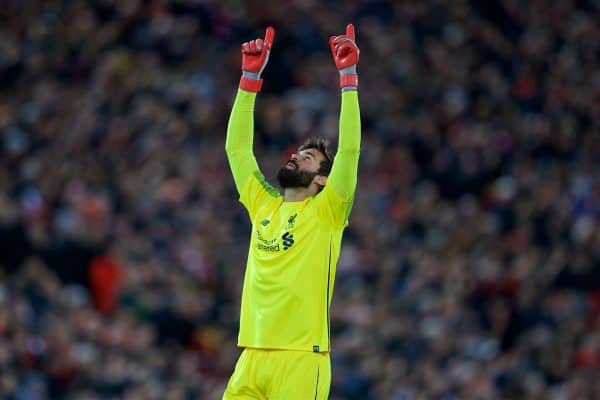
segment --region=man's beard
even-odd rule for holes
[[[285,164],[278,172],[277,177],[279,184],[282,188],[308,188],[312,182],[314,177],[319,173],[317,172],[298,171],[298,165],[292,161],[296,168],[292,169],[286,168]]]

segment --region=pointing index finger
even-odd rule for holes
[[[275,35],[275,30],[273,27],[269,26],[266,30],[264,41],[265,44],[268,49],[271,49],[272,45]]]
[[[346,36],[350,37],[353,40],[355,40],[355,32],[354,25],[351,23],[347,25],[346,30]]]

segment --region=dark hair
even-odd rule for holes
[[[333,162],[333,156],[328,139],[313,137],[304,142],[299,148],[299,150],[316,149],[324,155],[325,159],[321,161],[318,173],[320,175],[328,176],[331,170]]]

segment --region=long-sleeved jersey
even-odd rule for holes
[[[227,131],[226,151],[241,202],[247,210],[252,224],[252,232],[243,288],[238,345],[244,347],[325,352],[329,351],[329,312],[343,231],[347,224],[356,186],[360,143],[360,116],[357,91],[353,90],[342,92],[338,148],[328,180],[323,190],[313,197],[297,202],[286,202],[281,194],[268,184],[260,171],[253,153],[254,109],[256,94],[239,90],[234,103]]]

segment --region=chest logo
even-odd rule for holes
[[[266,227],[270,222],[270,220],[266,219],[262,220],[260,223],[261,225]]]
[[[297,216],[297,212],[289,217],[287,223],[288,221],[287,229],[292,229],[294,226],[295,221]]]
[[[294,243],[294,239],[293,235],[288,232],[285,232],[282,236],[283,249],[286,250],[290,248]]]

